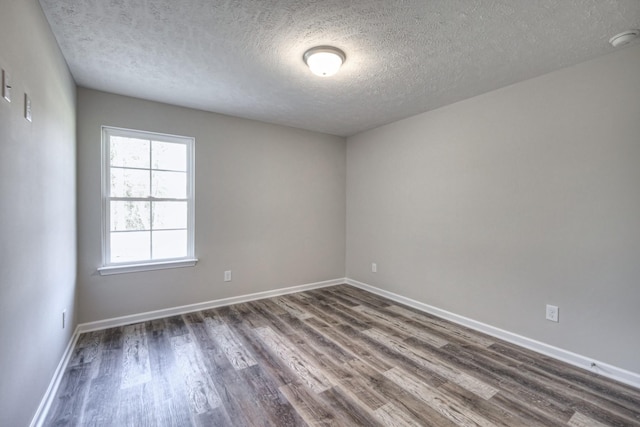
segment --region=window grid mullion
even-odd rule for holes
[[[110,233],[124,233],[141,232],[152,231],[149,229],[135,229],[133,230],[111,230]],[[157,229],[157,231],[184,231],[189,229],[187,228],[169,228],[165,229]]]
[[[152,168],[137,167],[129,166],[110,166],[111,169],[123,169],[134,170],[145,171],[151,169],[154,171],[164,172],[183,173],[187,174],[187,171],[183,170],[166,169]]]
[[[149,210],[150,216],[149,220],[150,236],[150,259],[154,260],[153,251],[153,238],[154,234],[153,229],[154,229],[153,224],[153,213],[154,205],[153,201],[149,201]],[[153,142],[151,139],[149,142],[149,186],[150,192],[149,197],[152,198],[154,193],[153,192],[153,187],[152,170],[153,166],[152,162]]]
[[[139,202],[188,202],[188,198],[161,198],[149,197],[151,198],[143,197],[109,197],[108,199],[111,201]]]

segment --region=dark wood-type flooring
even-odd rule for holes
[[[311,425],[362,426],[640,426],[640,390],[613,381],[349,286],[342,285],[81,334],[45,423],[49,426],[297,426]]]

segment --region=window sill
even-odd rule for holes
[[[107,266],[98,268],[98,271],[101,276],[119,274],[165,269],[169,269],[195,266],[198,260],[194,258],[192,259],[184,259],[171,261],[139,264],[131,264],[111,266]]]

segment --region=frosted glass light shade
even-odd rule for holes
[[[346,59],[344,52],[336,48],[328,46],[319,46],[308,50],[304,55],[303,58],[305,62],[313,73],[322,77],[327,77],[336,74]]]
[[[634,30],[629,30],[618,34],[612,37],[608,42],[614,47],[619,47],[628,44],[640,36],[640,30],[636,29],[632,29]]]

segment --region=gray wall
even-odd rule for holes
[[[36,0],[2,0],[0,11],[0,67],[8,70],[12,77],[13,95],[11,104],[0,98],[0,344],[0,426],[28,426],[45,392],[72,334],[75,298],[76,260],[75,145],[75,86],[39,5]],[[25,91],[32,99],[33,122],[29,123],[23,117]],[[66,329],[62,330],[61,317],[65,308],[70,321]]]
[[[640,156],[640,46],[636,45],[603,57],[351,137],[347,144],[347,273],[350,278],[534,339],[640,373]],[[546,302],[560,306],[560,324],[544,320]],[[371,273],[371,262],[378,262],[378,273]]]
[[[345,267],[346,142],[343,138],[141,100],[80,88],[78,92],[78,117],[79,289],[78,304],[81,323],[165,308],[344,277]],[[102,125],[114,126],[196,137],[196,173],[196,255],[200,260],[195,267],[108,276],[99,276],[96,270],[101,261],[100,141]],[[223,270],[233,270],[233,282],[223,282]]]

